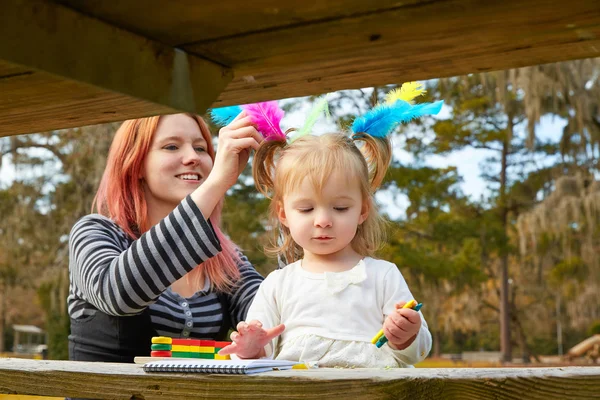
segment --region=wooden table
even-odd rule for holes
[[[140,365],[126,364],[31,360],[7,358],[0,360],[0,393],[30,395],[82,397],[104,399],[238,399],[277,399],[281,398],[324,399],[372,399],[379,398],[419,400],[424,399],[515,399],[519,400],[534,399],[547,400],[600,399],[600,367],[524,368],[423,369],[326,369],[279,371],[246,376],[161,373],[145,373]]]

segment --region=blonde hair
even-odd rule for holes
[[[377,211],[373,195],[382,182],[391,159],[391,145],[388,138],[375,138],[363,133],[357,134],[350,138],[342,133],[332,133],[319,136],[305,135],[288,145],[283,141],[270,140],[262,143],[254,158],[253,175],[257,189],[264,195],[272,200],[269,209],[269,218],[273,234],[271,246],[265,248],[268,254],[284,254],[288,262],[293,262],[303,257],[303,250],[292,238],[288,228],[279,223],[277,212],[277,204],[283,201],[284,195],[290,193],[302,183],[307,177],[317,192],[321,192],[326,182],[334,170],[343,171],[350,181],[358,180],[363,202],[367,205],[368,215],[365,221],[358,227],[357,232],[351,243],[352,248],[362,256],[373,256],[382,244],[384,232],[384,221]],[[284,243],[277,243],[281,234]],[[359,147],[356,142],[361,142]]]

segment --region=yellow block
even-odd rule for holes
[[[223,355],[215,354],[215,355],[214,359],[219,360],[231,360],[230,355]]]
[[[171,351],[176,352],[188,352],[203,353],[214,354],[215,352],[215,347],[209,346],[199,346],[177,345],[172,345],[172,347]]]
[[[151,341],[154,344],[172,344],[172,338],[170,337],[164,337],[160,336],[162,337],[153,337]]]
[[[191,349],[194,347],[200,347],[198,346],[180,345],[172,345],[171,351],[174,352],[191,352],[195,351]]]

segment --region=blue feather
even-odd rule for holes
[[[242,108],[239,106],[230,106],[228,107],[216,108],[211,110],[211,118],[215,124],[223,126],[228,125],[232,121],[242,112]]]
[[[425,103],[413,105],[403,100],[397,100],[393,105],[381,104],[377,106],[363,116],[356,119],[351,126],[351,130],[355,133],[364,132],[374,137],[383,138],[390,134],[399,123],[406,122],[424,115],[433,114],[437,114],[441,109],[444,101],[438,101],[434,103]]]

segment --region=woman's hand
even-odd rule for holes
[[[278,336],[285,330],[285,326],[281,324],[269,329],[263,329],[261,322],[254,320],[248,323],[244,322],[240,322],[237,326],[237,332],[233,332],[231,335],[232,344],[225,347],[219,351],[219,355],[235,354],[239,357],[244,359],[251,358],[258,358],[266,356],[264,348],[272,339]]]
[[[192,199],[206,218],[210,217],[215,208],[226,192],[236,181],[247,164],[251,148],[257,150],[263,139],[251,122],[249,117],[243,111],[228,125],[220,130],[218,147],[212,170],[206,179],[191,195]]]
[[[219,183],[224,189],[223,193],[236,183],[239,176],[244,169],[248,161],[250,153],[250,149],[258,150],[259,146],[263,139],[262,135],[258,132],[245,112],[241,112],[231,123],[224,127],[219,132],[218,145],[216,156],[212,170],[207,180],[211,180],[215,183]]]
[[[396,310],[389,315],[384,322],[383,328],[384,334],[388,340],[388,344],[393,348],[399,350],[405,349],[414,341],[421,327],[421,318],[419,313],[409,308],[402,308],[407,302],[400,302],[395,305]]]

